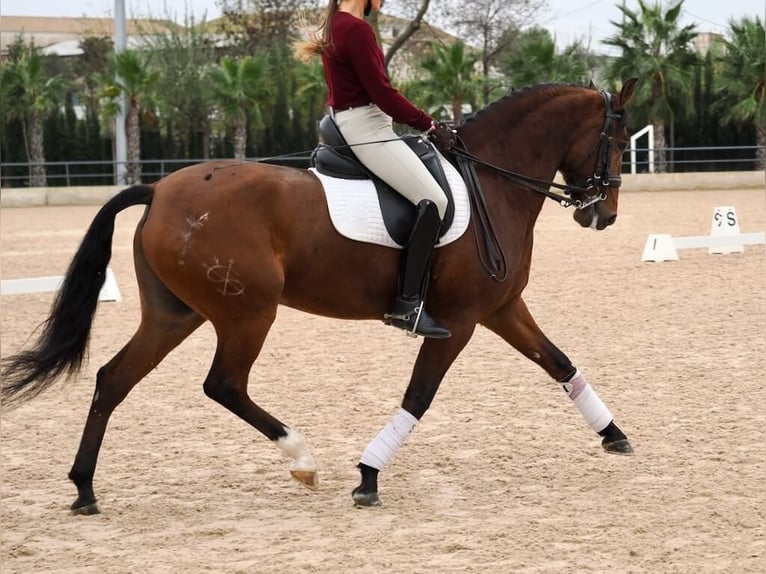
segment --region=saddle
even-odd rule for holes
[[[311,164],[320,173],[326,176],[345,179],[372,180],[375,187],[385,227],[393,240],[400,245],[406,245],[415,222],[416,210],[415,205],[398,193],[390,186],[368,170],[356,157],[352,149],[346,142],[330,115],[325,115],[319,123],[319,144],[311,154]],[[448,199],[448,205],[440,232],[440,237],[444,235],[452,223],[455,211],[453,195],[435,149],[431,143],[418,135],[407,135],[401,139],[415,152],[444,191]]]

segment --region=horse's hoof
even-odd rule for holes
[[[355,506],[367,507],[382,506],[382,502],[377,492],[361,492],[358,487],[352,491],[352,496]]]
[[[86,503],[82,503],[78,500],[73,503],[70,508],[72,515],[94,515],[100,513],[100,511],[95,500]]]
[[[634,454],[634,450],[627,439],[619,439],[619,440],[608,442],[602,442],[602,447],[606,452],[615,454],[632,455]]]
[[[317,491],[319,486],[318,483],[318,476],[316,471],[311,471],[291,470],[290,472],[293,478],[303,485],[313,491]]]

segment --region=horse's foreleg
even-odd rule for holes
[[[174,348],[203,323],[205,319],[189,310],[182,314],[160,313],[145,314],[141,324],[135,334],[122,350],[97,372],[96,387],[79,447],[69,477],[77,487],[79,498],[70,506],[74,514],[93,514],[98,513],[93,487],[93,481],[99,452],[110,416],[114,410],[125,398],[134,386],[154,368]]]
[[[590,427],[602,437],[602,446],[608,452],[623,454],[632,454],[633,450],[626,436],[615,424],[611,413],[599,396],[565,354],[552,343],[542,332],[533,319],[523,300],[519,297],[494,313],[484,324],[488,328],[500,336],[525,356],[538,364],[552,377],[561,384],[563,388]]]
[[[377,506],[381,504],[377,483],[378,473],[391,460],[415,427],[430,405],[446,372],[467,343],[473,332],[473,327],[462,332],[453,329],[450,339],[425,339],[417,358],[411,378],[403,399],[402,404],[392,419],[365,448],[359,464],[362,483],[352,491],[353,502],[360,506]]]
[[[272,322],[273,318],[252,317],[246,320],[242,319],[235,324],[227,323],[224,330],[218,331],[218,344],[213,363],[204,384],[204,390],[207,396],[214,400],[251,425],[275,443],[280,450],[293,459],[290,469],[291,475],[302,484],[313,490],[318,487],[317,466],[314,458],[310,453],[303,437],[254,403],[247,394],[248,377],[250,369],[259,353]]]

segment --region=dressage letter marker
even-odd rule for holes
[[[642,257],[642,261],[646,261],[659,262],[671,260],[678,260],[678,256],[674,246],[672,237],[668,234],[653,234],[648,236],[644,249]]]
[[[710,235],[714,237],[721,236],[736,236],[740,235],[740,229],[735,208],[732,206],[719,206],[714,209],[711,221]],[[734,243],[726,245],[710,245],[708,249],[708,254],[725,254],[744,251],[744,245],[741,243]]]

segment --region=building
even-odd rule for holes
[[[45,53],[65,56],[79,54],[79,43],[82,38],[91,36],[112,38],[114,34],[114,18],[96,18],[82,17],[78,18],[48,17],[4,16],[0,19],[0,57],[5,57],[9,48],[20,36],[25,43],[33,42],[37,47],[44,48]],[[129,19],[126,21],[129,45],[132,38],[137,38],[141,36],[161,34],[179,26],[170,20],[136,19]]]

